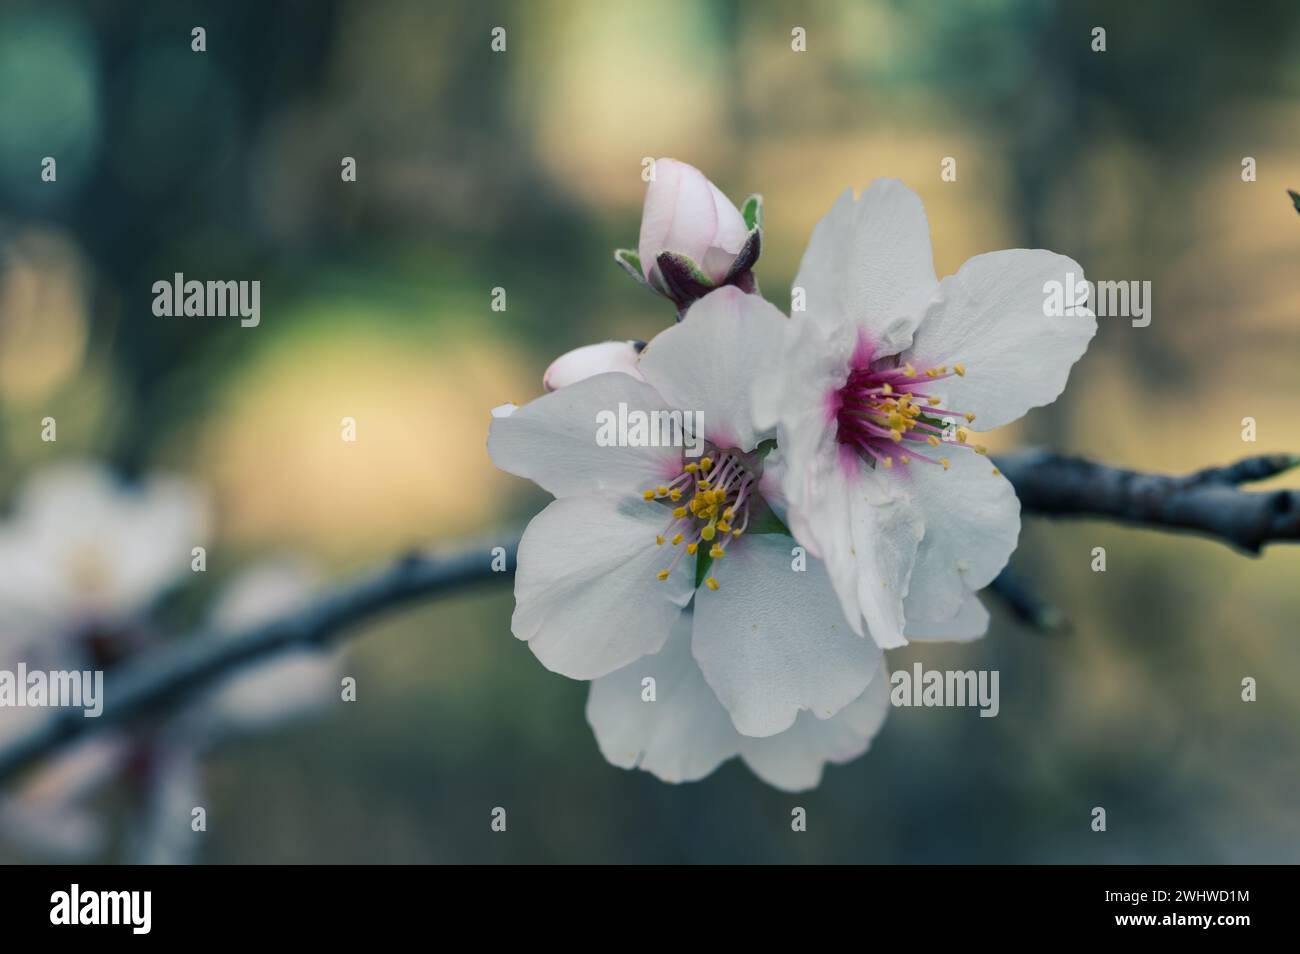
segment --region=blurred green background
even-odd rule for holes
[[[0,500],[53,459],[93,455],[130,474],[162,467],[189,475],[216,499],[211,586],[262,554],[300,553],[340,579],[408,547],[496,538],[545,504],[540,490],[493,470],[483,448],[490,407],[535,396],[546,364],[563,350],[601,338],[652,338],[672,309],[628,282],[609,252],[637,242],[644,156],[673,156],[701,167],[734,201],[759,191],[767,202],[760,286],[782,308],[811,228],[841,190],[884,175],[900,177],[925,200],[941,276],[980,251],[1045,246],[1081,261],[1090,278],[1153,282],[1151,326],[1107,318],[1060,402],[995,436],[993,450],[1036,442],[1132,467],[1175,472],[1262,452],[1299,452],[1300,223],[1284,189],[1300,187],[1300,7],[1293,3],[815,2],[228,2],[16,3],[0,6]],[[513,596],[504,584],[393,616],[352,641],[344,671],[358,678],[358,701],[320,720],[227,746],[207,761],[209,826],[203,858],[215,862],[855,862],[1294,862],[1300,859],[1300,649],[1296,629],[1300,551],[1277,546],[1255,561],[1214,542],[1090,523],[1028,522],[1012,564],[1074,623],[1070,635],[1047,636],[1021,628],[995,603],[991,633],[973,647],[933,645],[892,653],[890,665],[1001,670],[1001,716],[989,721],[971,710],[895,709],[869,753],[797,797],[770,790],[734,761],[703,782],[677,787],[605,764],[582,714],[587,686],[547,672],[508,631]],[[262,324],[153,317],[151,284],[172,275],[262,280]],[[38,180],[43,155],[58,156],[58,186]],[[358,418],[360,443],[338,441],[343,415]],[[59,418],[59,442],[40,442],[42,416]],[[340,182],[340,157],[357,158],[358,182]],[[793,805],[808,808],[807,833],[789,831]],[[191,27],[206,27],[208,53],[190,52]],[[1242,677],[1259,680],[1259,702],[1240,701]],[[496,805],[509,810],[508,833],[488,830]],[[1107,807],[1108,832],[1090,831],[1092,806]],[[1090,572],[1092,547],[1107,547],[1107,573]],[[1242,443],[1242,417],[1257,418],[1258,443]],[[490,51],[492,27],[507,28],[507,52]],[[957,182],[940,181],[940,160],[957,158]],[[807,52],[790,51],[792,27],[807,30]],[[1244,156],[1258,160],[1258,182],[1241,181]],[[1107,51],[1091,51],[1092,27],[1107,29]],[[495,286],[508,290],[506,312],[489,308]],[[0,843],[0,860],[26,860]]]

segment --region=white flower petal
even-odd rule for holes
[[[809,448],[819,447],[825,433],[832,439],[835,434],[835,419],[827,399],[844,386],[848,376],[850,360],[854,347],[854,330],[850,327],[818,324],[804,314],[797,313],[785,321],[781,346],[762,363],[751,391],[755,425],[763,431],[783,424],[788,432],[778,441],[783,448],[796,439]]]
[[[224,586],[209,611],[209,625],[225,634],[270,622],[280,616],[298,611],[309,601],[321,583],[318,574],[305,564],[290,558],[262,562],[240,572]]]
[[[743,738],[741,744],[741,754],[744,760],[760,778],[777,788],[793,792],[809,790],[819,785],[825,762],[842,764],[861,756],[867,749],[890,711],[889,674],[882,660],[863,693],[832,718],[821,720],[806,712],[800,713],[793,726],[784,732],[767,738]]]
[[[301,648],[286,651],[248,665],[217,685],[201,702],[195,718],[204,725],[198,730],[217,738],[231,732],[258,729],[317,712],[339,699],[338,669],[340,653],[328,650]],[[307,566],[290,560],[264,562],[240,573],[224,588],[210,612],[210,625],[225,637],[303,609],[320,586],[318,575]]]
[[[632,341],[606,341],[577,348],[562,355],[549,366],[543,377],[543,386],[548,392],[572,385],[598,374],[617,371],[642,379],[637,363],[639,355],[639,343]]]
[[[107,824],[92,797],[126,770],[131,745],[128,740],[112,729],[72,743],[69,747],[54,754],[9,794],[0,794],[0,834],[35,857],[52,861],[85,863],[102,852],[107,842]],[[0,709],[0,738],[4,738],[4,719],[12,713],[30,710]],[[45,718],[50,714],[30,709]]]
[[[494,411],[488,438],[488,452],[498,468],[529,479],[559,498],[599,490],[634,492],[646,489],[681,473],[681,447],[634,447],[600,446],[596,439],[600,428],[598,413],[617,414],[622,403],[631,411],[665,411],[670,409],[651,386],[626,374],[614,372],[597,375],[541,397],[506,415],[501,407]]]
[[[919,197],[896,179],[876,179],[855,202],[851,189],[840,195],[827,215],[815,226],[794,284],[805,291],[807,313],[819,323],[848,325],[858,330],[878,358],[898,353],[909,344],[923,308],[936,286],[928,223]]]
[[[882,653],[872,640],[855,635],[844,617],[821,562],[808,559],[805,572],[792,569],[792,539],[783,535],[763,534],[737,538],[724,557],[714,562],[711,572],[721,586],[716,592],[701,587],[695,605],[693,652],[707,680],[743,735],[770,736],[789,728],[801,710],[809,709],[820,718],[828,718],[861,694],[879,664]]]
[[[924,528],[923,516],[915,501],[882,473],[866,466],[854,453],[837,447],[829,452],[816,454],[797,468],[793,453],[787,461],[788,524],[797,539],[823,560],[844,613],[855,632],[864,633],[863,624],[882,649],[903,646],[904,601]]]
[[[603,756],[614,766],[647,770],[665,782],[684,782],[702,779],[737,752],[741,741],[728,715],[707,683],[691,653],[692,614],[682,612],[665,646],[656,654],[644,656],[626,667],[592,682],[586,712]],[[643,679],[654,679],[654,701],[643,701]]]
[[[890,470],[887,476],[912,495],[923,516],[925,533],[918,549],[906,601],[907,620],[946,620],[958,611],[966,594],[986,587],[1006,565],[1017,544],[1020,527],[1020,504],[1007,478],[995,473],[989,458],[955,447],[950,454],[950,470],[920,461]]]
[[[692,166],[670,158],[661,158],[655,161],[655,178],[649,183],[643,208],[638,250],[644,276],[649,280],[656,268],[656,258],[661,252],[670,251],[686,255],[700,264],[719,231],[719,211],[714,195],[716,191],[705,175]]]
[[[753,428],[751,387],[760,367],[780,352],[787,321],[780,311],[759,296],[747,294],[734,287],[724,287],[708,294],[693,304],[682,322],[663,331],[647,345],[641,356],[640,367],[645,378],[672,407],[703,415],[705,437],[722,449],[752,450],[761,438]]]
[[[980,638],[987,631],[990,619],[988,611],[976,594],[967,592],[956,614],[945,621],[914,621],[909,617],[906,634],[909,641],[944,641],[965,642]]]
[[[710,180],[709,187],[713,199],[717,226],[711,245],[734,256],[739,253],[748,239],[749,231],[745,224],[743,216],[739,209]],[[717,275],[715,279],[721,279],[725,275]]]
[[[945,379],[934,387],[953,410],[975,413],[978,426],[985,430],[1012,422],[1032,408],[1051,403],[1063,391],[1071,366],[1081,357],[1096,330],[1096,320],[1091,313],[1075,316],[1050,317],[1046,314],[1047,282],[1065,282],[1071,272],[1078,284],[1084,281],[1083,269],[1069,258],[1049,251],[1016,249],[976,256],[968,260],[955,275],[945,278],[928,306],[906,358],[919,368],[962,363],[966,376]]]
[[[193,864],[201,843],[200,837],[192,830],[192,809],[205,803],[201,764],[197,747],[178,739],[169,739],[155,749],[148,779],[144,807],[129,850],[133,863],[154,865]]]
[[[120,484],[107,469],[89,462],[67,462],[33,474],[17,496],[13,519],[3,535],[17,544],[27,563],[0,593],[13,615],[50,616],[87,615],[115,619],[140,612],[179,576],[189,571],[192,547],[206,543],[207,516],[204,498],[181,478],[158,474],[136,486]]]
[[[669,511],[661,505],[622,495],[594,494],[555,500],[529,523],[521,540],[515,583],[516,606],[512,620],[513,634],[526,641],[545,667],[576,679],[594,679],[608,674],[661,647],[693,591],[694,568],[683,560],[666,582],[657,580],[657,573],[668,565],[677,548],[654,544],[669,519]]]

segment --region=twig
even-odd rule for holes
[[[988,591],[998,597],[1011,611],[1016,618],[1039,632],[1058,634],[1069,630],[1069,623],[1062,611],[1038,597],[1030,582],[1008,569],[1004,569],[988,587]]]
[[[1024,511],[1041,516],[1107,518],[1123,523],[1162,529],[1191,531],[1235,545],[1249,553],[1258,553],[1266,543],[1300,540],[1300,491],[1289,489],[1260,492],[1242,491],[1238,485],[1275,476],[1297,465],[1297,458],[1286,454],[1251,457],[1225,467],[1209,468],[1183,476],[1158,475],[1109,467],[1080,458],[1065,456],[1042,450],[1028,450],[1000,457],[995,461],[1014,486]]]
[[[440,596],[475,582],[510,579],[510,572],[494,572],[490,547],[484,544],[446,557],[407,555],[373,575],[330,592],[305,611],[235,635],[199,634],[115,671],[106,683],[103,713],[98,719],[85,719],[79,709],[57,710],[51,717],[0,749],[0,782],[87,731],[115,725],[181,700],[186,693],[204,688],[243,665],[293,647],[322,646],[380,614],[413,601]],[[1284,455],[1248,458],[1230,466],[1175,477],[1127,471],[1036,449],[999,456],[995,462],[1017,490],[1024,513],[1056,517],[1101,517],[1154,528],[1188,530],[1229,542],[1255,554],[1268,542],[1300,540],[1300,491],[1246,492],[1236,485],[1270,477],[1297,465],[1296,458]],[[513,533],[497,544],[505,548],[507,565],[513,571],[518,534]]]
[[[28,764],[86,732],[111,726],[181,699],[189,690],[198,690],[252,662],[290,648],[324,646],[357,624],[416,600],[440,596],[494,576],[508,580],[512,574],[493,572],[490,547],[486,545],[446,556],[406,555],[379,572],[326,594],[306,610],[235,635],[204,633],[185,638],[175,645],[117,669],[105,681],[103,714],[88,720],[79,708],[55,709],[50,717],[0,749],[0,783]],[[514,532],[511,539],[502,543],[506,565],[513,570],[519,533]]]

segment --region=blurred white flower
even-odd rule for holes
[[[174,477],[153,477],[136,489],[122,486],[96,464],[62,465],[32,478],[19,494],[12,518],[0,527],[0,667],[107,669],[104,683],[112,685],[114,668],[160,644],[160,635],[147,613],[152,603],[191,566],[191,549],[206,540],[203,497]],[[238,671],[161,722],[97,731],[52,756],[0,799],[0,833],[27,852],[54,860],[83,861],[99,856],[108,843],[108,823],[95,800],[110,785],[123,784],[133,797],[127,844],[137,862],[189,861],[198,843],[190,826],[192,808],[202,804],[201,754],[226,738],[318,712],[338,697],[338,653],[304,649],[289,651]],[[210,610],[209,630],[226,638],[300,608],[316,589],[316,576],[295,562],[258,564],[231,579]],[[0,745],[17,737],[49,716],[43,709],[0,707]]]
[[[0,796],[0,836],[31,856],[58,862],[85,861],[101,854],[107,846],[110,834],[104,817],[91,802],[105,786],[120,777],[129,756],[129,744],[120,733],[109,730],[83,738],[51,756],[35,773],[21,781],[14,790]],[[37,709],[13,709],[0,711],[0,746],[47,715]]]
[[[195,713],[215,735],[254,730],[313,714],[339,699],[339,655],[338,651],[300,648],[287,650],[234,674],[215,688]],[[242,573],[227,584],[211,611],[210,627],[228,637],[301,609],[318,590],[318,575],[299,563],[283,561],[262,563]]]
[[[11,517],[0,526],[0,634],[30,643],[43,657],[70,650],[94,662],[95,640],[111,638],[129,628],[161,593],[190,570],[192,548],[206,543],[207,519],[205,499],[185,481],[169,475],[156,475],[134,487],[120,483],[106,469],[89,462],[56,464],[29,479],[17,493]]]

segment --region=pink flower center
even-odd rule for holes
[[[938,382],[954,376],[965,376],[966,370],[962,364],[918,370],[909,363],[887,367],[878,362],[857,359],[842,387],[828,396],[828,408],[837,421],[837,439],[841,445],[857,451],[863,458],[888,468],[915,460],[941,465],[946,471],[951,464],[948,456],[932,456],[934,452],[945,445],[985,454],[983,445],[968,443],[971,433],[965,425],[974,421],[975,415],[942,407],[942,399],[929,391]]]

